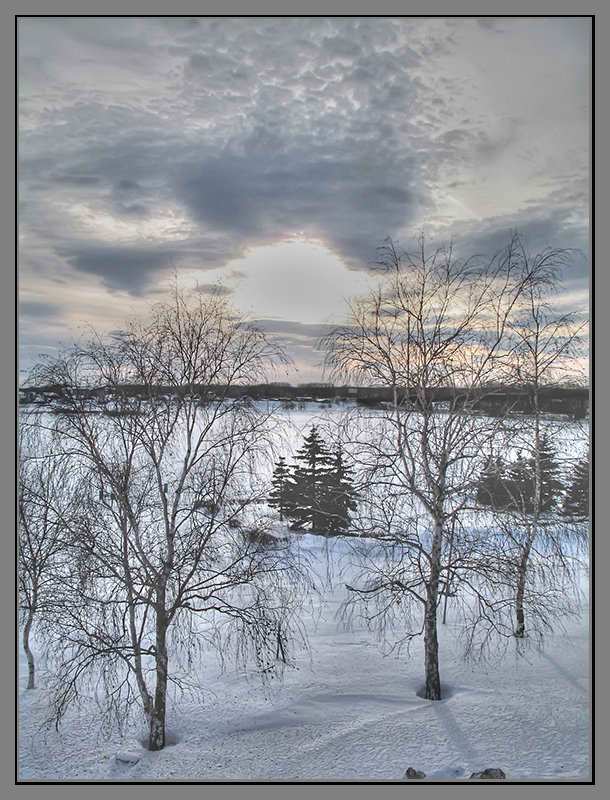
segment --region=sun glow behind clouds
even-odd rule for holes
[[[254,248],[243,258],[231,262],[224,268],[228,272],[235,271],[243,276],[235,288],[232,299],[238,307],[259,317],[291,320],[308,324],[327,322],[339,322],[344,319],[347,311],[346,298],[366,292],[369,283],[365,274],[349,270],[341,259],[318,242],[300,240],[279,242],[273,245]]]

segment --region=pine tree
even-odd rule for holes
[[[543,512],[547,511],[556,506],[558,498],[561,496],[564,486],[560,478],[560,468],[556,458],[556,453],[554,448],[546,431],[540,438],[539,454],[540,460],[540,472],[541,486],[540,509]],[[535,475],[535,461],[533,457],[530,460],[530,468]]]
[[[294,495],[294,485],[291,476],[291,471],[286,462],[284,457],[281,456],[275,467],[272,482],[272,489],[268,498],[268,503],[270,506],[278,509],[280,514],[280,521],[283,521],[285,515],[288,516],[292,496]]]
[[[494,505],[493,501],[496,476],[495,464],[493,458],[489,457],[479,476],[476,495],[476,502],[482,505]]]
[[[573,518],[577,518],[584,519],[589,517],[589,456],[578,461],[574,467],[562,510],[563,515]]]
[[[520,453],[508,470],[508,476],[504,483],[507,491],[512,500],[509,504],[526,514],[534,514],[536,499],[536,459],[534,453],[526,459]],[[546,512],[554,507],[563,490],[564,486],[559,476],[560,470],[555,451],[546,431],[540,438],[539,447],[540,482],[540,512]]]
[[[529,513],[533,510],[535,493],[535,472],[533,468],[534,460],[525,458],[521,452],[506,470],[506,476],[503,481],[506,492],[510,498],[508,506],[516,509],[525,513]]]
[[[506,508],[511,502],[511,494],[506,471],[506,466],[500,457],[494,459],[490,456],[483,469],[479,478],[477,489],[476,500],[479,504],[492,506],[497,509]]]
[[[350,523],[350,512],[354,512],[357,507],[357,493],[354,487],[350,467],[345,464],[340,448],[335,455],[332,470],[329,475],[329,481],[326,502],[326,510],[328,514],[327,529],[330,533],[338,534],[349,529]]]
[[[303,446],[296,452],[295,459],[298,463],[293,467],[293,489],[290,501],[290,507],[286,515],[295,520],[293,527],[299,529],[309,524],[312,530],[326,530],[328,520],[327,499],[329,478],[332,468],[332,458],[315,425],[311,429],[309,435],[305,437]]]

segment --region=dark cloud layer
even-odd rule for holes
[[[176,186],[176,196],[183,200],[195,220],[206,230],[220,231],[247,241],[287,237],[297,230],[304,230],[311,238],[318,238],[343,256],[351,265],[361,268],[373,258],[375,245],[387,233],[413,219],[418,201],[393,173],[391,164],[367,164],[349,152],[340,160],[315,158],[307,151],[290,156],[261,151],[248,157],[231,154],[204,162],[195,169],[185,170]]]
[[[156,278],[168,268],[182,254],[179,249],[163,247],[152,247],[128,245],[116,246],[92,242],[86,242],[79,245],[61,246],[56,252],[77,270],[98,277],[105,287],[112,290],[125,290],[136,295],[141,294],[144,289],[154,283]]]

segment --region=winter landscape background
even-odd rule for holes
[[[204,702],[175,698],[168,711],[168,746],[155,754],[146,748],[146,722],[135,723],[122,735],[103,736],[98,708],[93,703],[67,715],[59,732],[44,723],[50,713],[43,694],[44,672],[38,689],[26,691],[27,663],[20,647],[19,718],[19,779],[29,780],[228,780],[265,781],[401,780],[408,766],[424,771],[428,780],[461,780],[486,767],[503,768],[507,780],[586,780],[590,772],[589,653],[588,601],[579,616],[547,639],[542,653],[534,646],[518,657],[514,644],[483,663],[464,663],[459,620],[449,607],[446,625],[439,625],[441,672],[444,698],[436,703],[417,696],[423,684],[423,642],[416,638],[407,653],[384,655],[384,642],[358,622],[346,631],[336,616],[354,572],[351,540],[288,532],[288,522],[280,523],[277,511],[264,507],[275,535],[293,537],[296,557],[308,557],[317,590],[302,615],[311,650],[302,650],[280,680],[264,688],[254,674],[236,674],[230,661],[222,672],[216,652],[208,651],[196,671],[204,690]],[[277,452],[292,456],[313,423],[323,430],[347,411],[343,404],[321,409],[319,403],[302,403],[300,408],[279,411],[282,423]],[[545,424],[553,427],[563,456],[577,458],[584,454],[583,424],[550,417]],[[588,578],[583,570],[580,581],[581,590],[588,595]]]
[[[589,229],[592,17],[23,17],[17,18],[19,251],[18,602],[18,777],[23,780],[401,780],[410,766],[432,780],[462,781],[487,768],[500,768],[509,780],[585,781],[590,776],[589,743]]]

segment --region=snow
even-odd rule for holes
[[[335,617],[346,591],[336,569],[349,544],[306,534],[299,539],[301,546],[318,557],[318,571],[324,575],[328,566],[335,579],[332,587],[320,582],[322,601],[314,600],[303,621],[308,631],[311,653],[300,652],[296,664],[268,694],[254,677],[221,671],[212,652],[198,669],[198,682],[205,687],[205,701],[180,698],[168,709],[168,745],[161,752],[146,751],[144,727],[103,734],[95,704],[69,710],[59,731],[48,725],[43,673],[39,677],[40,688],[26,691],[27,663],[19,647],[19,780],[144,781],[183,780],[305,781],[366,780],[402,781],[407,766],[426,772],[426,780],[460,781],[489,766],[504,770],[507,780],[587,780],[590,776],[589,747],[589,632],[588,609],[547,640],[543,653],[533,649],[523,658],[516,657],[512,643],[501,660],[471,665],[464,662],[450,612],[447,626],[439,625],[440,665],[443,699],[434,703],[418,696],[423,683],[423,641],[415,639],[408,654],[385,656],[375,634],[357,626],[346,632]],[[310,404],[290,414],[293,427],[286,446],[298,445],[320,409]]]
[[[374,635],[360,628],[345,632],[334,617],[346,590],[340,581],[325,589],[325,605],[313,607],[306,620],[313,654],[303,653],[269,697],[255,679],[220,671],[211,653],[198,675],[208,694],[203,705],[184,699],[168,713],[168,746],[161,752],[146,751],[144,728],[103,738],[93,704],[89,710],[70,712],[59,732],[44,728],[45,707],[42,689],[25,690],[27,670],[24,655],[20,655],[20,779],[65,780],[253,780],[401,780],[408,765],[425,772],[427,780],[462,780],[489,766],[503,769],[508,780],[585,780],[589,777],[588,610],[548,640],[544,653],[533,651],[518,659],[510,649],[499,662],[471,666],[464,664],[453,625],[439,626],[440,658],[444,700],[433,702],[417,696],[423,682],[423,644],[416,639],[408,655],[384,657]],[[302,546],[323,557],[327,540],[306,534]],[[347,545],[338,540],[328,549],[331,568]],[[117,759],[117,753],[130,755],[130,764]]]
[[[116,762],[123,764],[135,765],[139,761],[141,757],[140,753],[134,753],[122,752],[120,751],[116,753],[115,758]]]

